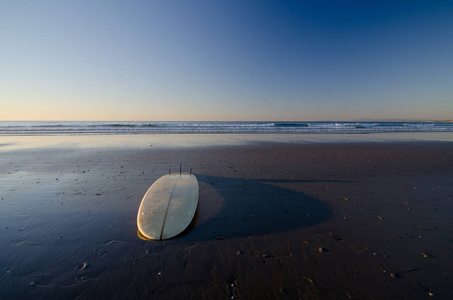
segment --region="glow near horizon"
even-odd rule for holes
[[[344,120],[370,118],[453,119],[453,2],[409,1],[385,3],[381,1],[299,1],[282,3],[277,1],[184,1],[169,3],[158,1],[129,3],[112,1],[98,2],[88,1],[65,3],[58,1],[1,1],[0,6],[0,35],[2,39],[0,50],[0,120],[141,120]]]

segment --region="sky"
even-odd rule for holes
[[[341,0],[291,1],[198,0],[164,1],[98,1],[18,1],[2,0],[0,4],[0,120],[75,120],[162,121],[180,120],[195,121],[276,121],[280,120],[305,121],[375,119],[453,120],[453,1],[351,1]]]

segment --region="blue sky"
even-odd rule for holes
[[[453,119],[453,1],[161,1],[1,1],[0,6],[0,120],[291,120],[350,120],[366,118],[437,119]]]

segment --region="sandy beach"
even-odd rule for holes
[[[0,299],[451,299],[453,292],[453,143],[430,141],[403,142],[311,143],[262,142],[191,147],[159,147],[153,142],[145,147],[77,147],[67,146],[10,147],[9,142],[0,143]],[[151,184],[170,169],[177,173],[180,161],[184,170],[192,169],[199,182],[199,204],[194,222],[183,234],[167,241],[144,241],[137,236],[136,216],[141,199]]]

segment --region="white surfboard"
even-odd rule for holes
[[[138,211],[137,220],[137,224],[139,231],[144,237],[154,240],[159,240],[168,239],[177,235],[186,229],[194,217],[198,202],[198,195],[199,191],[197,178],[192,174],[184,173],[165,175],[156,180],[148,190],[143,198]]]

